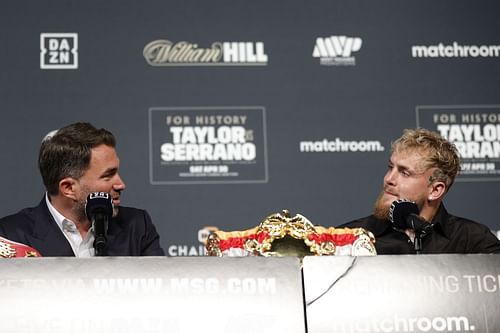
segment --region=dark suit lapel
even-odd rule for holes
[[[110,256],[114,256],[123,255],[124,251],[130,246],[130,235],[127,230],[123,225],[123,220],[124,220],[122,207],[120,207],[117,216],[113,217],[110,222],[108,227],[107,238],[106,255]],[[130,219],[130,217],[126,217],[125,219]]]
[[[44,256],[74,256],[72,248],[50,213],[45,202],[45,196],[40,203],[32,212],[30,217],[34,222],[33,234],[27,236],[32,247],[36,249]]]
[[[109,244],[115,244],[115,240],[123,230],[123,229],[120,222],[120,213],[119,215],[111,219],[110,223],[109,223],[107,235],[107,241],[109,247]]]

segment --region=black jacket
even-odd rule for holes
[[[31,246],[40,252],[42,256],[56,257],[61,256],[74,256],[71,246],[48,210],[44,197],[38,206],[24,209],[17,213],[0,219],[0,236]],[[148,213],[143,210],[120,206],[118,215],[110,221],[108,229],[106,249],[107,256],[163,256],[164,252],[159,243],[159,236]]]
[[[422,249],[421,253],[425,254],[452,253],[500,253],[500,240],[485,226],[476,222],[463,218],[450,215],[446,210],[442,204],[431,222],[433,225],[433,232],[422,239]],[[372,232],[376,240],[375,246],[378,254],[415,254],[414,244],[404,232],[396,231],[392,226],[391,222],[387,220],[380,220],[371,215],[366,217],[349,222],[340,226],[354,228],[360,227]]]

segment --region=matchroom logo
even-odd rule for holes
[[[411,47],[412,58],[496,58],[500,57],[500,45],[466,45],[460,44],[455,41],[451,44],[440,43],[433,45],[416,45]]]
[[[78,33],[40,33],[40,69],[78,69]]]
[[[214,42],[208,47],[200,47],[198,44],[184,41],[176,42],[175,43],[169,40],[154,40],[146,45],[143,50],[143,55],[147,63],[152,66],[265,66],[268,62],[268,57],[264,50],[264,42]]]
[[[362,39],[358,37],[336,36],[329,36],[331,37],[320,38],[322,37],[316,39],[316,43],[312,54],[314,58],[320,58],[320,64],[330,66],[334,65],[353,66],[356,64],[355,58],[352,53],[359,51],[362,45]]]
[[[150,139],[150,180],[152,184],[190,184],[243,183],[264,183],[268,181],[265,107],[242,106],[240,107],[157,107],[149,109]]]

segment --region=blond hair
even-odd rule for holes
[[[421,128],[415,129],[405,129],[402,136],[393,143],[391,149],[392,152],[398,152],[410,150],[416,150],[422,153],[423,158],[422,163],[425,170],[432,168],[437,168],[430,177],[428,182],[440,181],[446,183],[446,191],[450,188],[453,183],[456,176],[460,169],[460,162],[457,150],[455,146],[437,133]]]

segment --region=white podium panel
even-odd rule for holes
[[[305,325],[301,276],[299,259],[293,258],[249,258],[182,257],[172,258],[160,257],[120,258],[35,258],[0,260],[0,332],[74,333],[87,332],[97,333],[156,332],[232,332],[294,332],[305,333]]]
[[[333,332],[345,333],[398,332],[462,332],[495,333],[500,332],[500,255],[477,254],[477,255],[417,255],[358,257],[305,257],[303,268],[308,333]]]

